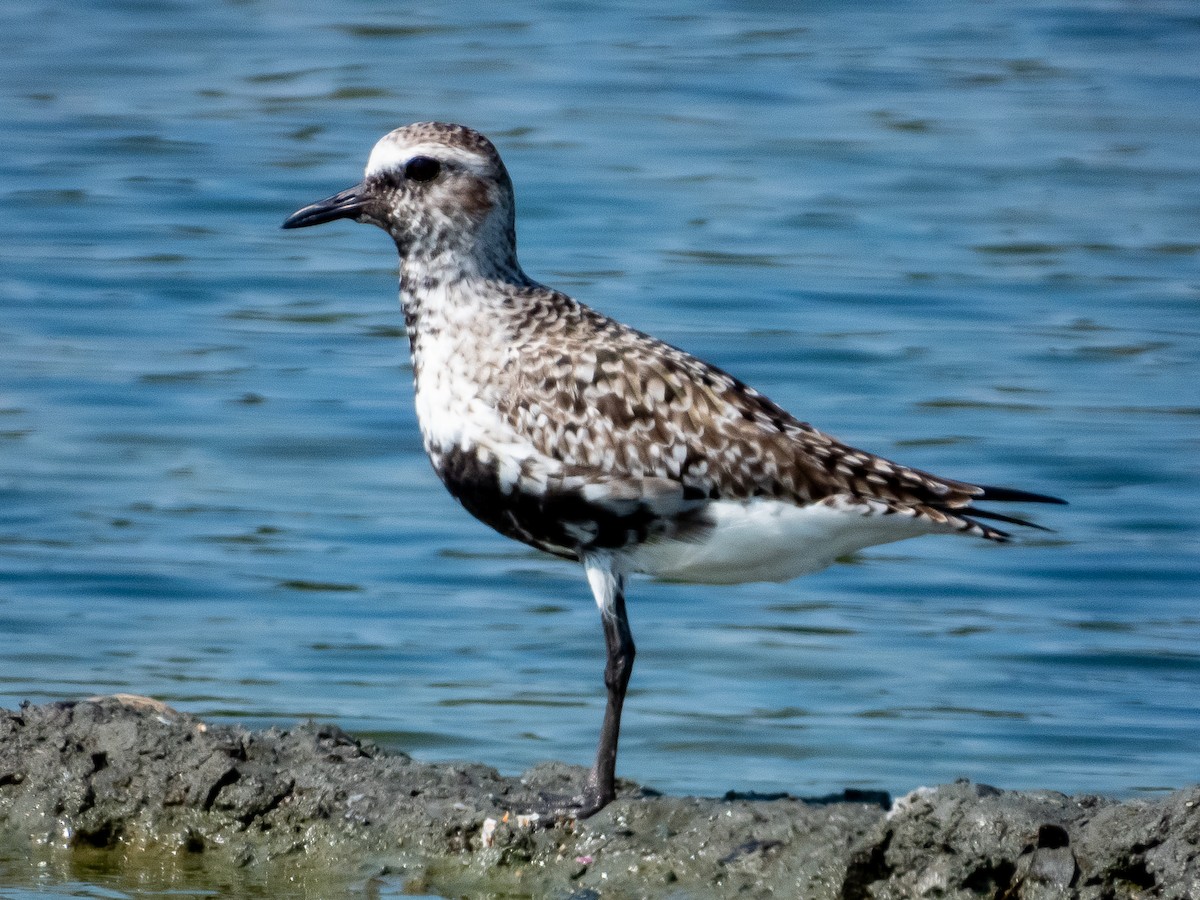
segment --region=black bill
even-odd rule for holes
[[[289,229],[307,227],[345,218],[357,219],[363,210],[369,196],[364,184],[360,184],[325,199],[307,206],[294,213],[283,222],[282,228]]]

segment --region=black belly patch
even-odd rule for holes
[[[580,490],[553,489],[540,494],[514,489],[507,493],[501,487],[498,463],[493,460],[483,461],[475,451],[455,447],[436,452],[435,470],[449,491],[471,514],[503,535],[564,558],[579,559],[581,552],[602,549],[618,549],[642,542],[663,532],[667,524],[644,504],[637,504],[618,513],[585,499]]]

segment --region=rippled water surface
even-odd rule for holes
[[[349,222],[297,233],[277,228],[293,209],[354,183],[376,137],[407,120],[465,121],[494,137],[517,184],[522,258],[530,274],[735,372],[805,419],[854,444],[945,475],[1065,495],[1071,507],[1027,510],[1055,530],[1004,548],[969,539],[929,538],[870,551],[851,564],[794,583],[718,588],[635,582],[629,602],[638,648],[619,771],[665,792],[905,790],[962,776],[1006,786],[1136,795],[1194,782],[1200,734],[1200,490],[1200,17],[1188,2],[790,4],[697,2],[656,14],[640,4],[426,5],[294,2],[25,2],[0,13],[0,636],[0,706],[120,692],[148,694],[211,719],[260,726],[317,717],[426,759],[473,758],[515,773],[544,758],[589,762],[603,705],[601,628],[580,571],[493,535],[446,496],[421,452],[389,239]]]

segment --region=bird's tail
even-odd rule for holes
[[[1067,501],[1056,497],[1011,488],[977,485],[969,504],[963,507],[944,509],[946,513],[978,527],[980,536],[997,541],[1006,541],[1011,537],[1010,533],[977,521],[983,519],[1031,528],[1048,532],[1053,530],[1028,520],[974,506],[975,501],[1059,504],[1065,505]]]

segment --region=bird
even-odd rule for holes
[[[414,401],[424,448],[444,486],[468,512],[506,537],[581,565],[600,613],[606,648],[606,705],[593,764],[579,794],[563,799],[555,811],[582,819],[607,806],[616,796],[615,770],[623,706],[636,652],[626,607],[626,581],[637,573],[674,581],[715,584],[792,580],[868,547],[928,534],[963,534],[1001,543],[1011,536],[991,522],[1043,529],[1028,520],[978,507],[977,501],[1063,504],[1059,497],[944,478],[862,451],[821,432],[724,370],[623,323],[527,276],[518,261],[514,185],[493,142],[469,126],[421,121],[395,129],[374,144],[361,183],[295,211],[281,226],[289,230],[347,219],[380,227],[392,237],[398,253],[400,296],[413,367]]]

